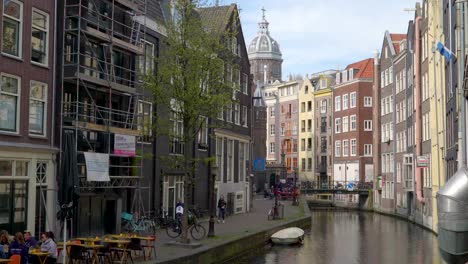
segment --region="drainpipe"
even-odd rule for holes
[[[374,175],[373,184],[373,189],[375,190],[374,199],[378,197],[378,191],[375,191],[378,189],[378,178],[381,174],[380,167],[381,163],[380,158],[380,143],[381,138],[380,123],[380,74],[379,55],[379,51],[377,50],[374,56],[374,74],[373,97],[373,105],[374,103],[373,112],[373,122],[375,129],[374,128],[375,133],[373,139],[373,147],[374,145],[373,154]],[[375,206],[378,203],[374,203]]]
[[[416,160],[417,156],[421,155],[421,107],[420,96],[421,82],[420,78],[421,51],[421,41],[420,24],[422,19],[419,15],[415,21],[415,34],[416,38],[415,45],[414,65],[415,73],[414,98],[415,114],[415,132],[416,154]],[[425,198],[423,197],[422,182],[422,176],[420,168],[415,168],[416,189],[416,193],[417,201],[425,204]]]

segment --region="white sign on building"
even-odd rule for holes
[[[109,172],[109,154],[98,153],[86,152],[84,154],[86,163],[87,181],[107,182],[110,181]]]
[[[127,156],[131,157],[136,155],[136,138],[135,136],[125,135],[115,134],[114,141],[114,154],[116,154],[122,156]]]

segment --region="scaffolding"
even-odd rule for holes
[[[70,130],[74,131],[80,186],[81,192],[101,192],[107,190],[126,189],[133,198],[131,210],[139,212],[144,209],[140,193],[142,188],[144,147],[141,141],[146,137],[145,116],[141,111],[142,89],[138,80],[137,57],[144,54],[141,36],[146,34],[146,0],[64,0],[62,77],[63,75],[61,134]],[[104,153],[109,155],[109,171],[110,181],[106,182],[87,181],[84,152]],[[113,140],[116,134],[134,136],[136,140],[136,155],[131,157],[114,154]]]

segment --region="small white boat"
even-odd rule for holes
[[[289,228],[283,229],[273,234],[271,237],[272,242],[276,244],[284,245],[288,245],[292,244],[301,243],[303,240],[304,235],[304,231],[301,229],[296,227],[293,227]]]

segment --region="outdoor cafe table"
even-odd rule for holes
[[[130,240],[122,239],[105,239],[101,241],[104,243],[116,244],[118,248],[119,248],[123,251],[122,256],[120,260],[120,263],[125,263],[127,258],[127,256],[126,252],[127,248],[130,243]]]
[[[46,261],[48,256],[51,254],[48,252],[36,251],[38,252],[33,251],[28,254],[33,255],[34,255],[38,257],[40,264],[45,264]]]
[[[0,263],[5,264],[5,263],[9,263],[12,261],[9,259],[0,259]]]
[[[66,244],[67,250],[67,254],[69,254],[69,250],[68,248],[73,245],[73,246],[77,246],[82,247],[92,252],[91,263],[98,263],[98,256],[99,250],[105,247],[104,245],[100,244],[83,244],[72,242],[67,242]],[[57,249],[63,249],[63,241],[61,244],[59,241]]]
[[[78,238],[72,239],[76,241],[77,240],[83,241],[87,244],[95,244],[93,243],[98,242],[102,240],[103,239],[101,239],[98,237],[95,237],[91,238]]]

